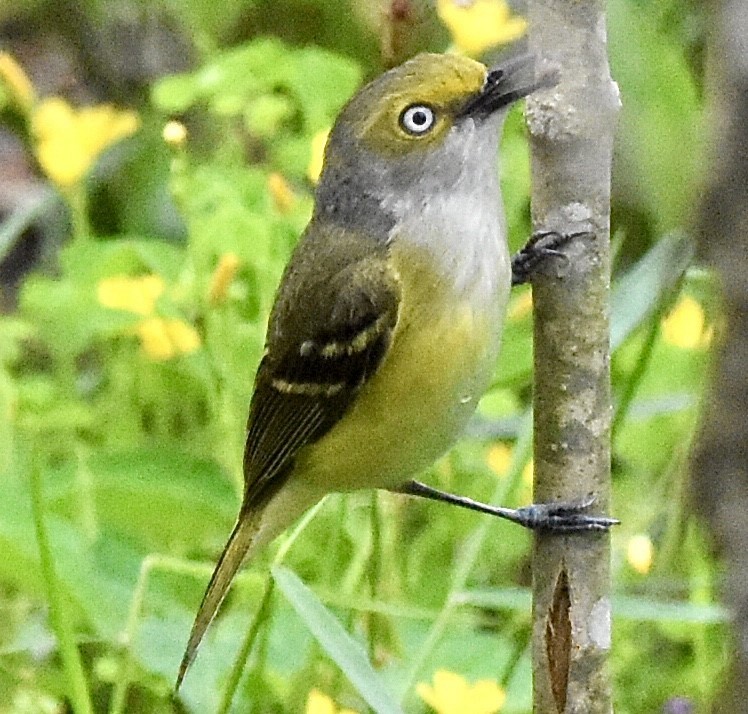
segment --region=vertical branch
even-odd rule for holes
[[[575,239],[567,248],[568,261],[557,263],[554,273],[533,278],[535,313],[534,400],[535,502],[572,501],[594,494],[594,509],[607,513],[610,494],[610,432],[611,410],[609,338],[609,224],[610,176],[614,126],[619,104],[617,89],[610,76],[606,53],[605,21],[602,0],[531,0],[528,4],[532,49],[544,70],[558,70],[560,79],[554,90],[541,92],[528,101],[527,118],[531,136],[533,185],[532,208],[534,229],[570,234],[588,231],[589,236]],[[564,536],[539,534],[534,544],[533,631],[534,709],[535,713],[612,712],[611,689],[607,667],[611,635],[610,607],[609,536],[593,534]]]
[[[748,7],[743,0],[724,0],[715,5],[711,38],[713,122],[718,127],[712,140],[711,177],[703,198],[698,225],[699,252],[719,272],[726,323],[706,413],[692,467],[694,500],[697,510],[707,521],[727,563],[728,571],[726,596],[733,612],[734,663],[730,688],[715,701],[714,712],[744,711],[748,700],[748,491],[748,378],[745,367],[748,354],[748,181],[748,47],[744,39],[748,36]]]

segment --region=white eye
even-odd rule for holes
[[[433,127],[435,120],[434,112],[429,106],[420,104],[414,104],[406,108],[400,116],[400,125],[406,132],[412,135],[420,135],[426,133]]]

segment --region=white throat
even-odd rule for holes
[[[408,242],[429,252],[436,271],[453,287],[457,295],[482,302],[493,300],[510,286],[510,271],[505,220],[498,178],[498,140],[501,116],[478,125],[469,120],[451,131],[438,151],[425,161],[423,179],[401,194],[385,201],[383,206],[397,217],[397,224],[391,231],[390,240]]]

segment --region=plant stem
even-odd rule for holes
[[[88,205],[85,187],[84,183],[78,183],[73,186],[65,193],[70,209],[72,228],[72,235],[73,241],[80,243],[87,242],[90,238],[90,227],[88,219]]]
[[[267,621],[274,590],[274,580],[269,575],[261,603],[252,620],[246,636],[232,667],[226,687],[217,714],[227,714],[230,708],[258,634],[260,630],[260,626]],[[323,499],[307,512],[279,548],[273,560],[274,565],[282,563],[290,549],[298,537],[320,510],[326,499]]]
[[[227,714],[230,709],[234,696],[239,685],[247,662],[250,655],[261,626],[266,620],[269,613],[274,589],[274,580],[268,577],[260,605],[252,620],[246,636],[238,653],[230,672],[228,681],[216,714]]]
[[[61,592],[55,571],[54,562],[44,519],[44,506],[42,488],[42,477],[38,464],[33,464],[31,471],[32,510],[41,563],[41,571],[46,590],[50,613],[51,624],[57,638],[64,669],[68,682],[68,694],[75,714],[94,714],[85,673],[80,654],[75,642],[75,638],[68,609]]]
[[[449,624],[456,609],[463,604],[461,593],[465,588],[468,579],[493,522],[491,518],[483,518],[471,535],[454,569],[446,602],[439,613],[407,674],[401,692],[401,704],[404,704],[417,682],[426,663],[441,640]],[[518,433],[518,439],[513,452],[512,461],[507,477],[500,481],[488,503],[505,503],[510,493],[519,482],[524,468],[529,459],[532,440],[532,433],[530,416],[526,414]]]
[[[117,677],[109,708],[109,714],[121,714],[125,711],[126,697],[133,667],[133,651],[141,611],[147,591],[148,582],[151,574],[155,571],[160,571],[185,575],[198,578],[209,576],[212,571],[209,567],[186,562],[176,558],[155,554],[147,556],[143,559],[128,613],[128,617],[124,633],[125,652],[124,659]]]

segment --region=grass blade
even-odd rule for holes
[[[272,575],[277,586],[322,648],[339,667],[376,714],[402,714],[402,710],[387,693],[384,683],[368,661],[363,647],[348,634],[339,621],[320,601],[314,593],[289,569],[277,564],[272,570]]]

